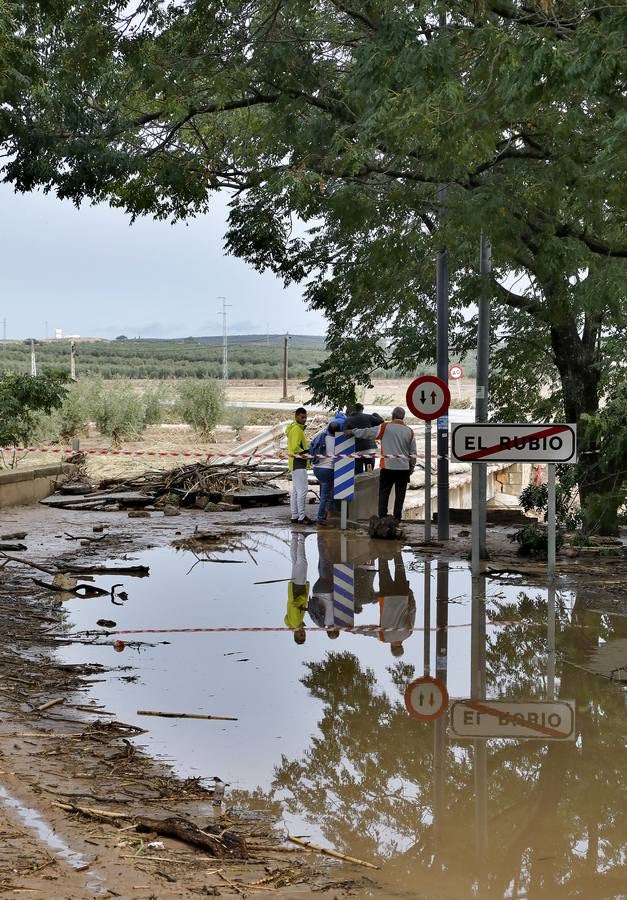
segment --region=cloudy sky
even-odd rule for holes
[[[261,275],[240,260],[222,254],[227,197],[217,197],[213,213],[185,224],[172,225],[143,218],[131,226],[126,214],[103,205],[76,207],[43,194],[18,195],[7,185],[0,185],[0,254],[3,276],[0,288],[0,320],[5,319],[8,339],[53,336],[55,327],[67,334],[111,338],[123,333],[130,337],[179,337],[222,333],[219,295],[233,305],[227,310],[230,334],[263,333],[324,334],[324,317],[307,309],[296,286],[286,290],[272,274]]]

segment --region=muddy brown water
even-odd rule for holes
[[[241,807],[273,809],[285,831],[382,865],[364,896],[447,898],[470,897],[626,897],[624,808],[625,618],[591,611],[559,582],[555,593],[517,577],[472,582],[466,563],[437,561],[402,552],[399,545],[331,532],[316,534],[280,529],[246,536],[246,548],[211,554],[219,563],[166,547],[135,554],[132,561],[150,566],[150,578],[97,578],[100,587],[122,582],[129,599],[116,606],[106,597],[65,603],[71,631],[95,630],[97,619],[114,619],[118,631],[164,631],[103,637],[103,646],[68,645],[59,651],[64,661],[133,666],[134,682],[124,670],[91,687],[91,697],[125,721],[149,730],[137,741],[172,763],[181,775],[228,781],[227,801]],[[450,706],[438,719],[418,720],[410,715],[403,698],[408,684],[427,673],[447,686]],[[451,710],[456,700],[507,701],[509,713],[538,711],[530,736],[520,737],[520,720],[466,706]],[[138,717],[139,709],[238,717],[236,722]],[[443,695],[438,686],[420,706],[419,689],[412,696],[426,716]],[[280,630],[167,633],[167,628],[212,628]],[[297,645],[284,617],[293,627],[304,621],[306,643]],[[311,598],[305,613],[287,600],[305,593]],[[115,652],[112,640],[152,642]],[[361,633],[334,633],[337,624],[359,626]],[[497,723],[505,736],[490,737]]]

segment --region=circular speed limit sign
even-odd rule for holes
[[[449,372],[449,376],[452,380],[456,380],[460,379],[463,375],[463,370],[461,366],[457,364],[455,364],[450,367]]]

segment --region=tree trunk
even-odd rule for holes
[[[578,424],[582,414],[596,414],[599,409],[599,384],[600,372],[597,353],[598,324],[587,322],[580,337],[574,316],[570,315],[559,323],[550,325],[551,343],[562,386],[563,398],[566,421]],[[579,471],[578,486],[582,510],[589,506],[593,495],[606,496],[606,500],[600,502],[599,509],[604,510],[597,523],[587,521],[588,527],[607,533],[616,533],[616,501],[611,495],[616,489],[616,478],[614,473],[602,473],[599,468],[599,449],[595,442],[586,443],[581,429],[578,436]]]
[[[599,383],[600,371],[597,346],[600,324],[587,318],[580,337],[575,318],[571,313],[559,323],[551,325],[551,343],[562,386],[566,421],[578,423],[583,412],[593,415],[599,411]],[[578,476],[579,497],[582,509],[589,513],[583,517],[586,529],[614,535],[617,531],[616,513],[618,504],[616,490],[618,486],[617,473],[601,471],[599,464],[599,449],[595,441],[586,441],[583,429],[579,429],[577,440],[579,457]]]

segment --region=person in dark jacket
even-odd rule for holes
[[[363,454],[361,458],[356,458],[355,463],[355,474],[359,474],[365,471],[373,471],[375,463],[376,441],[372,438],[359,438],[355,437],[355,452]],[[363,404],[357,402],[345,420],[345,427],[350,429],[375,427],[382,424],[383,420],[377,413],[369,414],[365,413]]]

